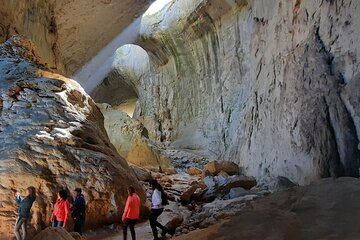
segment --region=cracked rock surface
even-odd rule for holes
[[[157,13],[143,15],[139,45],[151,56],[148,68],[132,65],[134,75],[143,77],[134,84],[139,97],[137,112],[139,119],[147,119],[143,122],[149,133],[160,132],[153,139],[167,144],[169,149],[187,151],[210,160],[228,160],[239,164],[245,174],[259,178],[284,176],[297,183],[306,184],[321,177],[338,176],[358,176],[359,160],[359,75],[359,49],[360,1],[288,0],[231,0],[225,2],[221,0],[172,0]],[[127,67],[133,62],[146,60],[143,53],[134,53]],[[144,69],[151,70],[144,73]]]
[[[32,215],[29,227],[30,235],[49,225],[51,212],[56,198],[57,191],[63,188],[73,191],[77,187],[82,187],[87,201],[87,227],[94,227],[117,220],[124,206],[127,195],[127,186],[134,185],[145,204],[145,195],[142,187],[124,159],[119,156],[116,150],[109,140],[104,127],[102,114],[93,101],[75,81],[50,72],[42,66],[34,54],[33,45],[28,41],[19,37],[14,37],[0,46],[0,111],[0,222],[0,239],[11,239],[17,210],[14,197],[13,188],[24,194],[27,187],[34,186],[39,193],[32,209]]]

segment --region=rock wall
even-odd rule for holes
[[[80,0],[66,0],[62,1],[50,0],[31,0],[27,1],[19,0],[3,1],[0,7],[0,43],[4,41],[15,34],[22,34],[34,42],[38,49],[39,56],[43,59],[47,66],[61,73],[68,75],[72,74],[86,63],[141,14],[145,11],[149,3],[149,0],[100,0],[96,1]]]
[[[33,207],[30,228],[31,235],[49,225],[50,217],[58,189],[65,188],[71,191],[77,187],[81,187],[84,191],[87,202],[87,226],[92,227],[112,222],[119,221],[127,196],[127,187],[132,184],[139,193],[144,204],[146,194],[124,159],[120,157],[111,143],[104,128],[103,116],[93,101],[76,82],[48,71],[38,60],[35,56],[32,44],[28,41],[16,36],[0,46],[0,153],[0,239],[11,239],[17,211],[14,197],[13,188],[23,193],[28,186],[34,186],[38,192],[37,199]]]
[[[115,147],[118,153],[126,160],[130,163],[156,171],[164,171],[170,167],[170,160],[161,154],[161,149],[152,141],[150,141],[147,130],[141,122],[128,116],[125,112],[123,112],[118,109],[107,104],[98,104],[101,111],[104,116],[104,126],[111,142]]]
[[[170,148],[186,150],[213,159],[224,159],[239,163],[247,174],[261,178],[265,176],[281,175],[301,184],[306,184],[317,178],[332,176],[358,176],[359,162],[359,142],[360,126],[358,106],[359,98],[359,45],[360,1],[325,0],[231,0],[227,1],[215,0],[172,0],[158,12],[145,14],[142,19],[141,39],[138,43],[150,56],[150,70],[136,86],[139,98],[138,116],[149,119],[144,123],[150,132],[161,131],[160,141],[170,143]],[[140,53],[138,60],[145,57]],[[134,68],[134,72],[143,70]]]

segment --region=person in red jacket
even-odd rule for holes
[[[123,228],[123,239],[126,240],[127,238],[127,230],[128,226],[130,227],[131,237],[132,235],[132,240],[136,240],[135,229],[135,224],[140,215],[140,200],[139,196],[135,193],[135,191],[134,187],[130,186],[128,189],[128,196],[124,212],[122,216]]]
[[[54,207],[54,209],[51,216],[52,226],[53,227],[65,227],[67,222],[70,210],[70,204],[68,200],[67,201],[68,195],[68,194],[66,190],[62,190],[58,192],[58,197]]]

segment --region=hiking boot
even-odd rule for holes
[[[163,229],[165,230],[162,230],[161,236],[163,237],[170,231],[167,229]]]

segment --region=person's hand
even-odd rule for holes
[[[15,195],[16,197],[20,197],[20,193],[18,192],[16,192]]]

